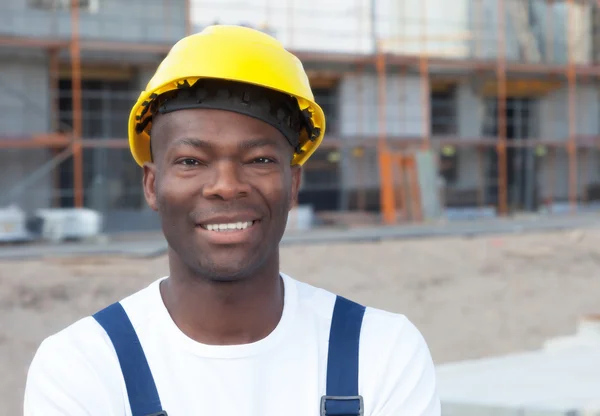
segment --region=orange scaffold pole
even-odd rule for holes
[[[427,15],[426,0],[420,0],[421,11],[421,44],[419,58],[419,69],[421,81],[422,121],[423,143],[423,150],[429,150],[430,146],[430,91],[429,68],[429,64],[427,46]]]
[[[361,153],[361,157],[357,158],[354,162],[358,165],[357,174],[358,178],[357,185],[357,207],[359,211],[366,211],[366,187],[367,187],[365,163],[365,155],[363,149],[359,149],[358,152]],[[362,142],[365,133],[364,124],[365,103],[364,98],[364,75],[363,66],[360,65],[357,72],[357,103],[360,103],[360,107],[357,112],[357,121],[359,136]]]
[[[81,87],[81,69],[80,54],[79,31],[79,0],[71,0],[71,38],[70,47],[72,78],[72,111],[73,129],[72,133],[73,139],[73,167],[74,199],[75,207],[79,208],[83,207],[83,152],[81,143],[82,135],[82,110]]]
[[[391,155],[387,145],[386,103],[387,99],[386,91],[387,85],[386,62],[385,54],[382,49],[382,45],[378,42],[376,54],[376,63],[378,78],[378,144],[377,146],[379,159],[380,177],[381,182],[380,187],[380,200],[384,223],[388,224],[392,224],[396,222],[396,214],[394,188],[394,184],[392,170]]]
[[[497,143],[498,165],[498,195],[499,211],[500,215],[506,215],[508,211],[507,190],[507,144],[506,135],[507,131],[506,108],[506,50],[505,38],[506,34],[505,25],[505,0],[498,0],[497,7],[498,22],[497,57],[497,64],[496,69],[498,84],[498,104],[497,108],[498,112],[498,138]]]

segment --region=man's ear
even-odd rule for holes
[[[147,203],[151,209],[158,212],[158,207],[156,191],[157,186],[156,183],[156,173],[157,169],[155,163],[146,162],[143,167],[143,186],[145,198]]]
[[[289,209],[290,210],[297,205],[298,201],[298,197],[299,191],[301,185],[302,173],[302,166],[298,165],[291,165],[292,183],[292,188],[290,204]]]

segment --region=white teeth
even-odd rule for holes
[[[253,224],[253,221],[248,221],[246,222],[242,222],[222,224],[211,224],[205,225],[204,229],[205,228],[210,231],[219,231],[236,230],[241,230],[245,229],[249,227]]]

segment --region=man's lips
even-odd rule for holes
[[[256,216],[252,215],[239,216],[218,217],[214,217],[208,220],[204,220],[196,224],[196,229],[210,245],[229,246],[247,243],[260,240],[260,229],[257,225],[262,221]]]
[[[253,212],[240,212],[240,213],[224,215],[224,214],[207,218],[202,218],[196,222],[196,226],[198,226],[205,230],[219,232],[229,232],[242,231],[250,228],[260,221],[260,216]]]
[[[261,220],[248,220],[244,221],[218,222],[213,222],[201,223],[197,225],[204,229],[209,231],[222,232],[232,232],[245,230],[251,227]]]

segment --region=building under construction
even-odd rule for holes
[[[141,0],[3,0],[0,4],[0,207],[14,203],[26,210],[48,207],[90,207],[106,214],[108,228],[143,227],[146,209],[141,186],[141,171],[130,157],[126,135],[129,110],[162,58],[179,38],[215,23],[249,25],[272,34],[303,61],[316,97],[328,117],[327,134],[322,146],[306,166],[300,202],[322,212],[364,212],[388,223],[424,220],[424,185],[417,160],[424,151],[435,156],[436,177],[428,182],[449,212],[486,210],[497,216],[522,211],[558,210],[562,204],[573,211],[591,205],[600,195],[599,133],[600,7],[596,0],[380,0],[315,1]]]

